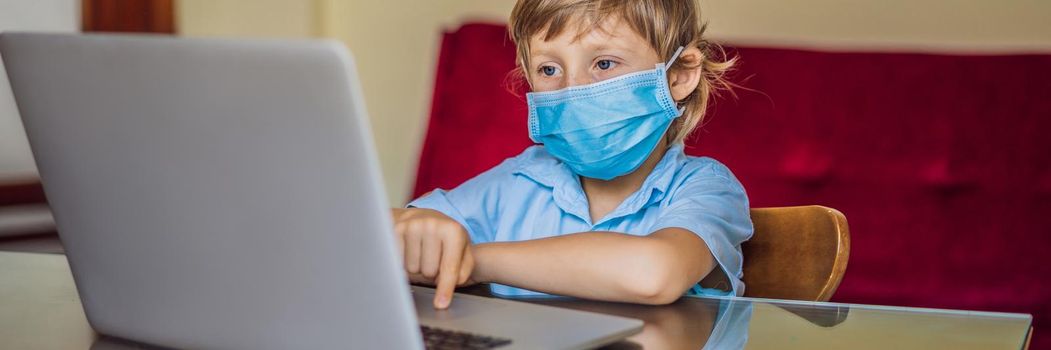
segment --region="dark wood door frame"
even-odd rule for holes
[[[137,32],[175,34],[173,0],[82,0],[82,28],[84,32]]]

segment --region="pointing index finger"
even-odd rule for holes
[[[455,287],[459,278],[460,270],[464,248],[463,244],[455,239],[451,240],[445,239],[441,241],[441,248],[442,252],[439,271],[436,281],[436,292],[434,302],[435,309],[444,309],[448,307],[451,301]]]

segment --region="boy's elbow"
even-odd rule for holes
[[[648,253],[642,257],[646,263],[640,264],[640,268],[627,276],[626,288],[630,294],[630,298],[632,302],[643,304],[658,305],[670,304],[678,299],[685,290],[679,286],[684,282],[677,280],[686,277],[676,273],[675,261],[672,261],[674,254],[667,254],[659,247],[652,249],[646,249]]]
[[[665,273],[658,272],[645,276],[638,276],[632,280],[632,285],[629,289],[630,296],[631,301],[639,304],[660,305],[669,304],[677,300],[683,294],[674,285],[676,283],[671,283]]]

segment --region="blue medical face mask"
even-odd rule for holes
[[[667,75],[667,70],[683,50],[681,46],[667,64],[657,64],[655,69],[631,73],[591,84],[570,87],[555,91],[527,93],[530,138],[535,142],[543,144],[548,152],[568,166],[574,173],[585,177],[608,180],[630,173],[638,168],[647,159],[675,118],[681,115],[682,110],[677,108],[669,90]]]

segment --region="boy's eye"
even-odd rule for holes
[[[599,60],[596,64],[597,67],[602,70],[607,70],[612,68],[615,64],[616,63],[611,60],[606,59],[604,60]]]
[[[539,70],[540,73],[546,76],[553,76],[557,74],[558,72],[558,68],[551,66],[541,66]]]

